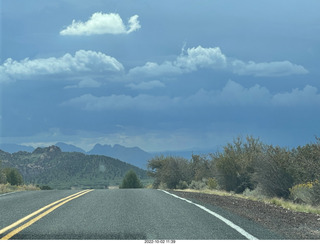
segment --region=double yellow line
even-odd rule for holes
[[[24,229],[28,227],[48,214],[66,203],[79,197],[92,191],[94,190],[84,190],[77,193],[71,195],[67,197],[63,198],[48,205],[47,205],[40,209],[15,222],[12,224],[0,230],[0,235],[12,229],[26,221],[29,220],[29,221],[13,230],[9,233],[1,238],[0,240],[7,240],[9,239]],[[28,220],[33,217],[35,218]],[[42,211],[47,210],[44,212]]]

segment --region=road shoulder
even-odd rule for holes
[[[225,210],[229,211],[246,219],[255,222],[271,231],[276,233],[280,236],[282,236],[286,239],[295,239],[299,240],[308,239],[320,239],[320,215],[307,213],[294,212],[275,205],[265,203],[246,199],[242,199],[230,196],[220,196],[211,194],[187,192],[175,191],[169,191],[172,193],[184,198],[213,206],[219,207]]]

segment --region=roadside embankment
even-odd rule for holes
[[[181,197],[220,207],[252,221],[256,222],[265,227],[283,236],[288,239],[295,239],[299,240],[306,239],[320,239],[320,214],[312,213],[298,212],[277,205],[271,202],[251,200],[243,197],[239,197],[225,194],[226,195],[222,195],[204,193],[187,191],[176,190],[171,192]]]
[[[40,188],[33,185],[19,185],[19,186],[7,184],[0,184],[0,194],[8,193],[10,192],[21,191],[36,190],[40,190]]]

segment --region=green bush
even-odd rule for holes
[[[12,185],[21,185],[23,184],[23,180],[22,176],[18,170],[19,169],[13,168],[5,168],[3,171],[6,177],[7,182]]]
[[[181,179],[176,187],[176,189],[187,189],[188,187],[188,185],[186,181],[183,181]]]
[[[299,203],[314,205],[318,205],[320,202],[320,184],[318,180],[317,180],[313,182],[309,182],[296,185],[291,188],[290,189],[290,197],[294,202]]]
[[[257,183],[261,188],[266,195],[270,197],[288,198],[290,193],[289,189],[293,186],[293,179],[292,175],[289,170],[294,161],[292,154],[289,150],[281,147],[268,146],[267,150],[265,152],[257,161],[255,165],[255,171],[254,178]]]
[[[7,179],[5,174],[2,168],[2,163],[0,159],[0,184],[6,184],[7,183]]]
[[[300,146],[293,150],[293,154],[295,159],[293,163],[290,168],[290,172],[294,178],[295,184],[299,184],[304,183],[307,181],[314,181],[320,178],[320,142],[318,137],[317,139],[317,143],[313,143],[304,145],[305,146]]]
[[[5,173],[1,171],[0,172],[0,184],[4,184],[7,183],[7,179]]]
[[[207,184],[209,189],[214,190],[212,189],[217,189],[218,187],[218,183],[216,179],[214,178],[209,178]]]
[[[303,184],[295,185],[294,187],[290,188],[290,199],[294,201],[293,202],[300,204],[302,203],[307,204],[312,204],[312,185],[308,184]]]
[[[50,186],[46,185],[40,186],[37,185],[37,187],[38,187],[42,190],[53,190]]]
[[[316,180],[316,184],[313,185],[313,193],[312,191],[313,197],[313,205],[320,205],[320,184],[319,180]]]
[[[190,169],[192,173],[192,179],[196,181],[200,181],[204,178],[208,178],[211,177],[214,170],[213,167],[216,166],[212,164],[212,161],[210,162],[207,157],[193,154],[192,157],[190,164]]]
[[[253,179],[254,171],[254,166],[257,160],[264,151],[265,146],[261,143],[259,139],[255,139],[252,137],[247,136],[245,141],[240,137],[234,139],[233,143],[229,143],[223,147],[223,152],[219,153],[215,156],[216,165],[218,172],[217,172],[219,177],[217,177],[219,184],[221,188],[227,191],[233,191],[237,193],[241,193],[247,188],[254,189],[255,183]]]
[[[306,201],[315,204],[320,204],[320,184],[314,184],[312,190],[301,187],[293,188],[294,185],[298,185],[307,182],[314,182],[320,179],[320,138],[316,137],[317,142],[293,149],[263,144],[259,139],[247,136],[245,140],[240,137],[234,139],[232,143],[225,145],[221,151],[206,156],[192,155],[191,160],[170,156],[166,157],[162,156],[151,159],[148,165],[149,175],[154,177],[153,187],[174,188],[184,189],[188,183],[190,188],[195,189],[203,189],[206,187],[210,189],[219,189],[233,192],[257,195],[259,197],[277,197],[287,199],[290,197],[296,201]],[[205,183],[202,179],[208,179]],[[292,192],[288,189],[293,189]]]
[[[133,170],[131,170],[127,172],[123,180],[121,185],[119,187],[120,189],[127,188],[143,188],[143,186],[136,174]]]
[[[206,184],[205,180],[199,181],[192,180],[191,185],[190,183],[189,188],[198,190],[202,190],[207,188],[207,184]]]
[[[165,186],[170,189],[174,189],[178,185],[180,181],[184,181],[189,182],[191,181],[191,172],[188,160],[180,157],[176,157],[168,156],[167,157],[161,156],[157,156],[149,161],[148,166],[148,175],[155,178],[153,185],[154,188],[157,188]]]

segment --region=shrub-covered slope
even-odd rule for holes
[[[37,148],[32,153],[26,152],[19,152],[11,154],[0,150],[0,158],[3,167],[13,167],[18,169],[21,173],[25,183],[30,183],[42,185],[48,185],[53,188],[60,188],[60,189],[73,187],[90,188],[104,188],[109,185],[119,185],[126,172],[132,169],[142,179],[147,179],[146,171],[139,168],[116,159],[105,156],[91,155],[86,155],[82,153],[74,152],[62,152],[58,146],[51,146],[46,148]]]

